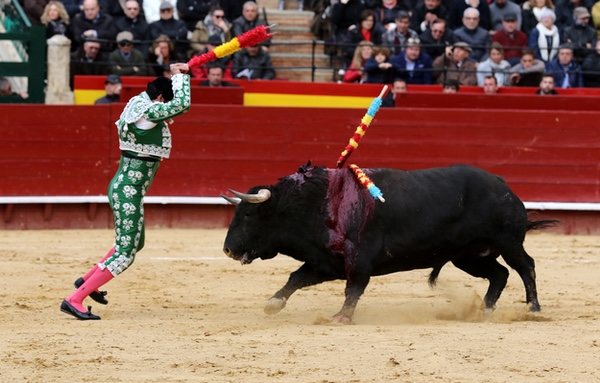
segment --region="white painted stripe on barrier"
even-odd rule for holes
[[[0,204],[25,204],[48,203],[66,204],[89,203],[108,203],[108,196],[0,196]],[[146,204],[182,204],[205,205],[228,205],[227,201],[220,197],[198,197],[176,196],[148,196],[143,199]],[[576,211],[600,211],[600,203],[560,202],[524,202],[526,208],[530,210],[553,210]]]
[[[108,196],[0,196],[0,204],[26,204],[47,203],[66,204],[89,203],[108,203]],[[187,204],[210,205],[227,205],[229,203],[221,197],[197,197],[175,196],[148,196],[144,198],[144,204]]]

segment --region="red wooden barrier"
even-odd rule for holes
[[[192,104],[214,104],[225,105],[229,104],[234,105],[243,105],[244,99],[244,89],[240,87],[218,87],[220,88],[195,86],[192,89],[191,98]],[[137,95],[146,90],[146,85],[126,85],[124,84],[122,88],[121,97],[122,100],[128,100],[132,97]]]
[[[598,110],[598,98],[587,96],[570,96],[566,97],[546,96],[542,96],[534,94],[506,94],[488,95],[481,93],[472,93],[450,94],[423,92],[410,92],[399,95],[396,99],[396,105],[401,107],[420,108],[433,108],[431,107],[442,108],[487,109],[491,112],[498,109],[513,110],[527,109],[534,110],[544,110],[548,111],[559,110],[577,111],[582,110],[594,111]]]
[[[600,111],[529,110],[495,111],[489,110],[461,109],[389,108],[380,111],[360,146],[349,160],[363,167],[394,167],[410,169],[468,163],[487,169],[504,177],[524,201],[583,202],[600,203]],[[278,177],[292,173],[309,159],[319,165],[334,166],[337,158],[365,111],[360,109],[263,108],[228,105],[193,105],[190,112],[177,118],[173,127],[173,145],[172,158],[163,162],[149,196],[217,196],[231,188],[246,190],[251,185],[276,183]],[[120,113],[123,105],[108,105],[103,107],[11,105],[0,107],[0,196],[105,195],[107,184],[117,167],[118,155],[114,122]],[[15,220],[23,216],[5,205],[3,227],[19,227]],[[174,216],[162,215],[162,219],[172,221],[185,220],[183,210],[195,217],[203,216],[195,208],[186,207]],[[111,225],[103,206],[101,213],[86,211],[87,216],[100,215],[103,225]],[[222,214],[230,214],[229,209],[217,208],[214,222],[227,222]]]

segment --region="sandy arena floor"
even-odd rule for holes
[[[338,280],[297,292],[282,312],[272,317],[262,313],[265,302],[300,264],[284,256],[243,266],[225,257],[221,251],[225,230],[150,230],[147,234],[147,245],[132,268],[109,284],[109,306],[94,304],[93,311],[104,318],[100,321],[80,322],[58,311],[60,300],[72,290],[71,283],[105,252],[113,238],[110,230],[87,231],[0,231],[0,382],[263,382],[600,382],[600,237],[530,234],[525,246],[537,262],[539,296],[543,311],[534,315],[525,311],[523,285],[513,270],[496,312],[484,316],[479,307],[488,282],[474,279],[449,265],[442,271],[437,289],[430,290],[426,281],[428,269],[373,278],[358,306],[354,325],[334,325],[327,321],[342,305],[344,283]]]

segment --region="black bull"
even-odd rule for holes
[[[499,256],[520,275],[525,287],[526,299],[532,311],[540,311],[536,288],[534,260],[525,251],[523,243],[527,231],[551,225],[556,221],[530,221],[523,203],[500,177],[473,167],[459,166],[413,171],[386,169],[364,169],[366,173],[383,192],[386,202],[375,201],[354,178],[349,169],[330,169],[313,167],[308,164],[296,173],[281,179],[275,185],[254,187],[246,194],[237,193],[239,200],[227,198],[238,205],[225,240],[224,250],[227,255],[246,264],[257,258],[270,259],[281,253],[305,263],[289,276],[289,281],[268,301],[265,311],[272,314],[281,310],[289,298],[297,289],[336,279],[346,280],[345,301],[336,318],[342,321],[350,321],[357,303],[372,276],[416,269],[433,268],[429,283],[434,284],[442,266],[449,262],[472,276],[489,279],[489,286],[484,301],[486,307],[492,310],[507,282],[509,271],[496,260]]]

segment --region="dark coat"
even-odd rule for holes
[[[445,54],[445,48],[448,46],[452,46],[456,42],[456,38],[451,30],[447,29],[444,34],[440,40],[435,40],[432,35],[429,27],[427,30],[420,34],[421,48],[423,50],[432,58],[438,57]]]
[[[413,71],[408,71],[406,58],[404,53],[401,53],[392,57],[391,62],[396,73],[396,77],[404,79],[407,84],[433,84],[433,77],[432,60],[428,54],[424,52],[421,52],[420,56],[415,62],[415,66]]]
[[[162,34],[167,35],[172,40],[175,45],[175,49],[180,56],[186,57],[189,46],[189,42],[187,37],[188,33],[188,30],[184,22],[173,18],[166,20],[160,19],[150,24],[148,28],[148,40],[152,41]]]
[[[449,10],[448,18],[448,26],[453,30],[463,26],[462,20],[463,16],[464,10],[470,7],[464,0],[449,0],[447,5]],[[492,28],[491,15],[488,3],[485,1],[480,1],[477,8],[480,13],[480,18],[479,27],[480,27],[486,30],[491,30]]]
[[[422,0],[417,4],[416,8],[412,14],[411,19],[410,28],[420,33],[425,32],[420,28],[421,23],[425,20],[425,16],[428,12],[436,15],[444,20],[448,20],[448,12],[445,6],[441,4],[437,7],[433,9],[428,9],[426,8],[423,0]],[[428,26],[426,30],[430,29]]]
[[[198,21],[203,21],[210,9],[212,4],[216,2],[212,0],[177,0],[177,9],[180,20],[181,20],[185,23],[188,30],[193,31]]]
[[[523,242],[527,231],[553,223],[548,221],[529,221],[523,203],[500,177],[476,168],[465,166],[409,171],[390,169],[362,169],[383,192],[385,203],[373,199],[348,168],[328,169],[313,167],[309,163],[274,185],[252,187],[248,193],[255,196],[242,195],[225,239],[224,250],[228,256],[246,265],[257,259],[270,259],[281,253],[303,263],[289,278],[288,282],[268,301],[265,312],[273,314],[281,310],[294,292],[301,288],[336,279],[346,280],[345,302],[336,316],[341,321],[351,321],[356,305],[371,277],[415,269],[433,268],[429,280],[433,285],[443,265],[449,262],[471,275],[491,281],[484,300],[486,308],[493,308],[507,281],[509,271],[496,260],[499,255],[522,277],[531,311],[540,310],[536,289],[534,260],[524,251]]]
[[[383,69],[379,68],[379,64],[374,58],[370,58],[364,63],[363,69],[367,74],[366,83],[372,83],[391,84],[396,77],[396,72],[393,66],[388,69]]]
[[[99,16],[93,20],[86,19],[83,13],[79,13],[72,21],[71,26],[71,32],[77,46],[81,46],[84,40],[83,33],[87,30],[97,30],[97,39],[101,40],[102,50],[105,51],[112,51],[116,35],[117,35],[118,31],[112,17],[104,13],[100,12]]]
[[[565,68],[559,62],[557,57],[556,57],[546,64],[546,73],[552,74],[554,78],[556,88],[561,88],[566,75],[569,79],[569,87],[584,87],[582,72],[581,74],[581,68],[578,64],[573,61]]]
[[[148,70],[144,55],[136,49],[133,49],[128,59],[127,59],[121,54],[119,48],[110,54],[108,59],[109,65],[109,73],[116,74],[123,76],[146,76],[151,75],[150,71]]]
[[[232,21],[231,32],[234,37],[242,34],[260,25],[267,25],[266,22],[259,17],[254,21],[250,21],[246,20],[243,16],[241,16]],[[268,39],[260,43],[266,46],[270,46],[272,40]]]
[[[585,87],[600,87],[600,55],[595,51],[586,57],[582,65],[582,69]]]
[[[244,77],[250,79],[259,79],[270,80],[275,78],[275,71],[272,64],[271,59],[269,54],[259,49],[257,56],[250,56],[245,49],[235,54],[233,59],[232,72],[234,78],[240,78]]]
[[[589,25],[584,26],[580,25],[572,25],[564,29],[563,36],[563,41],[572,45],[574,49],[574,54],[578,62],[581,63],[586,56],[593,50],[597,38],[595,29]],[[590,44],[592,48],[587,49],[586,44]]]

